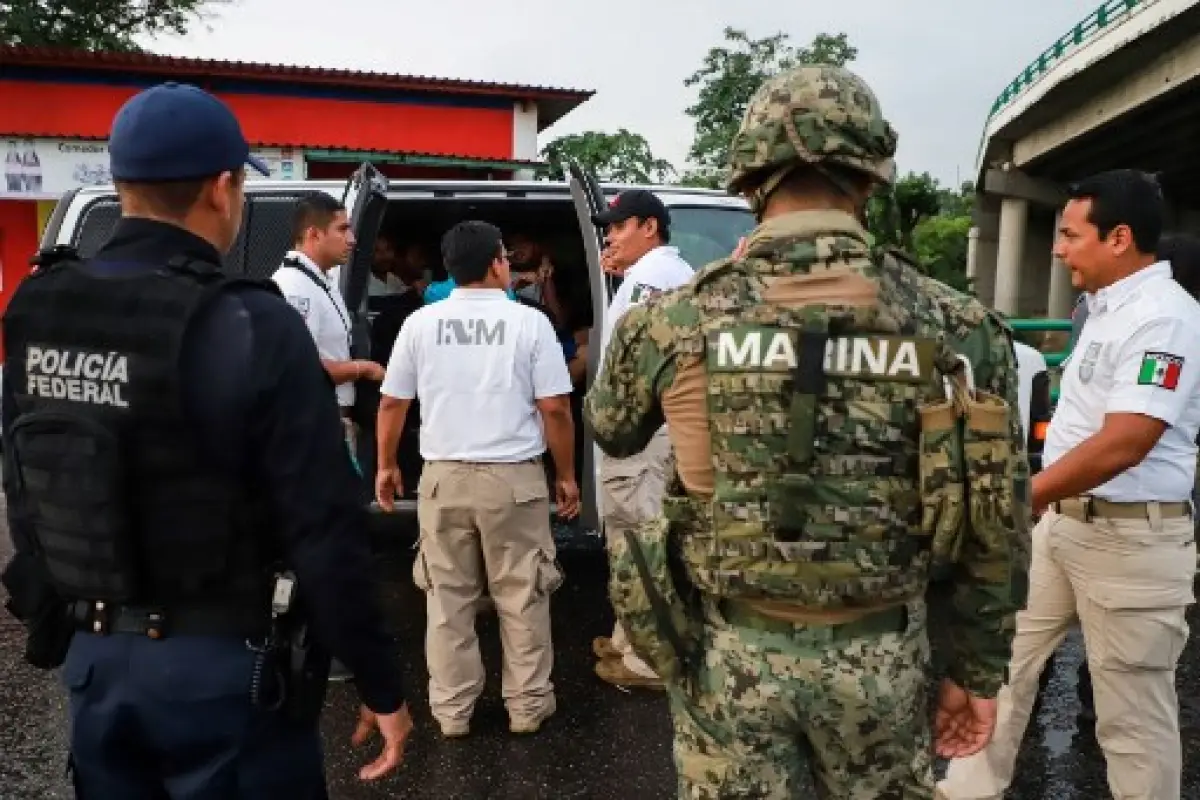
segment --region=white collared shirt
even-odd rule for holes
[[[631,306],[638,305],[652,297],[687,284],[693,277],[694,271],[690,264],[679,255],[678,247],[658,246],[645,254],[625,273],[622,282],[609,305],[602,332],[600,358],[597,370],[602,368],[606,351],[616,324]]]
[[[333,269],[327,274],[302,252],[290,251],[284,259],[294,259],[306,265],[312,273],[324,282],[324,290],[300,270],[285,264],[274,273],[272,279],[279,287],[285,298],[303,317],[322,359],[332,361],[350,361],[351,318],[335,279],[337,272]],[[352,406],[355,400],[355,388],[352,381],[336,386],[338,404],[344,408]]]
[[[1114,502],[1185,501],[1194,489],[1197,448],[1195,442],[1200,426],[1200,305],[1172,277],[1169,263],[1158,262],[1087,297],[1089,316],[1063,369],[1059,403],[1051,421],[1044,449],[1044,462],[1047,467],[1100,430],[1108,413],[1138,413],[1164,421],[1168,427],[1143,461],[1089,493]]]
[[[421,406],[420,453],[426,461],[465,461],[515,463],[542,455],[547,448],[535,400],[570,394],[573,387],[555,331],[543,312],[510,300],[503,290],[454,288],[447,299],[418,309],[405,321],[395,343],[382,386],[382,394],[399,399],[419,399]]]

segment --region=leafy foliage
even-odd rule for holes
[[[974,194],[972,185],[967,183],[957,192],[940,186],[928,173],[917,174],[909,173],[898,180],[892,191],[882,191],[872,198],[868,206],[868,225],[877,243],[898,248],[916,257],[928,275],[962,291],[970,291],[970,282],[966,275],[968,235],[972,223],[971,210]]]
[[[231,0],[0,0],[0,45],[18,45],[36,47],[78,48],[92,50],[141,51],[134,38],[139,35],[167,33],[184,34],[194,22],[205,19],[209,8]]]
[[[757,88],[768,78],[799,63],[816,63],[843,66],[857,58],[857,50],[849,44],[846,34],[818,34],[808,46],[796,48],[789,43],[789,36],[783,32],[760,39],[752,39],[743,31],[727,26],[724,31],[725,44],[710,49],[701,67],[684,81],[685,87],[699,86],[697,101],[685,111],[695,122],[695,135],[688,159],[709,173],[704,180],[713,181],[711,174],[724,168],[728,148],[743,118],[748,102]]]
[[[552,180],[564,180],[566,172],[566,163],[572,159],[596,175],[599,180],[606,181],[648,184],[666,182],[674,177],[675,169],[668,161],[654,157],[648,142],[643,136],[621,128],[615,133],[592,131],[560,137],[547,144],[541,154],[548,164],[547,176]]]

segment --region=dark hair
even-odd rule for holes
[[[1159,260],[1170,262],[1172,273],[1176,281],[1190,294],[1195,298],[1200,299],[1200,238],[1183,232],[1163,235],[1156,253]]]
[[[186,217],[196,203],[206,184],[220,176],[212,176],[207,178],[158,182],[137,182],[115,181],[116,188],[122,193],[126,193],[136,198],[143,205],[156,214],[168,219],[181,220]],[[239,185],[244,178],[244,169],[233,172],[234,179]]]
[[[469,220],[457,224],[444,234],[441,244],[441,252],[446,270],[459,286],[477,283],[485,279],[493,262],[503,254],[504,248],[501,230],[488,222]]]
[[[310,228],[315,227],[323,231],[329,227],[338,213],[346,210],[342,202],[323,192],[310,192],[300,197],[294,211],[292,232],[294,244],[299,244],[304,238],[306,231]]]
[[[657,231],[662,245],[666,245],[670,243],[671,237],[670,224],[669,220],[659,217],[652,217],[658,222]],[[644,222],[647,218],[639,218],[639,222]]]
[[[1121,169],[1100,173],[1070,185],[1067,192],[1071,199],[1092,201],[1087,220],[1097,228],[1100,238],[1106,238],[1117,226],[1124,225],[1128,227],[1138,251],[1148,254],[1156,252],[1162,234],[1165,202],[1161,188],[1153,176],[1139,170]]]

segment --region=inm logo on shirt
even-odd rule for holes
[[[444,345],[505,345],[505,320],[497,320],[489,324],[485,319],[439,319],[437,329],[437,343]]]

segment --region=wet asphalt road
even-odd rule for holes
[[[559,712],[536,737],[511,737],[499,691],[499,645],[494,616],[481,616],[481,638],[490,681],[474,717],[472,735],[465,740],[441,741],[424,701],[423,605],[410,580],[411,557],[402,543],[386,549],[379,562],[387,577],[386,598],[393,630],[410,659],[406,676],[414,701],[417,728],[401,773],[375,786],[359,783],[355,772],[371,753],[353,750],[348,743],[357,707],[351,685],[332,685],[323,726],[332,799],[363,800],[378,798],[453,798],[491,800],[595,799],[652,800],[674,796],[668,720],[663,699],[653,692],[626,693],[603,684],[592,674],[591,638],[608,633],[612,624],[605,597],[605,567],[600,554],[562,554],[568,578],[554,599],[555,673]],[[72,797],[64,778],[66,711],[57,676],[40,673],[22,663],[20,628],[0,610],[0,799],[5,800],[43,800]],[[1101,800],[1109,797],[1101,754],[1089,730],[1079,728],[1073,682],[1082,652],[1077,633],[1061,651],[1041,713],[1026,740],[1010,800]],[[1200,695],[1200,643],[1193,636],[1178,674],[1184,705],[1185,798],[1200,798],[1200,704],[1191,701]],[[7,534],[0,535],[0,564],[8,560]]]

